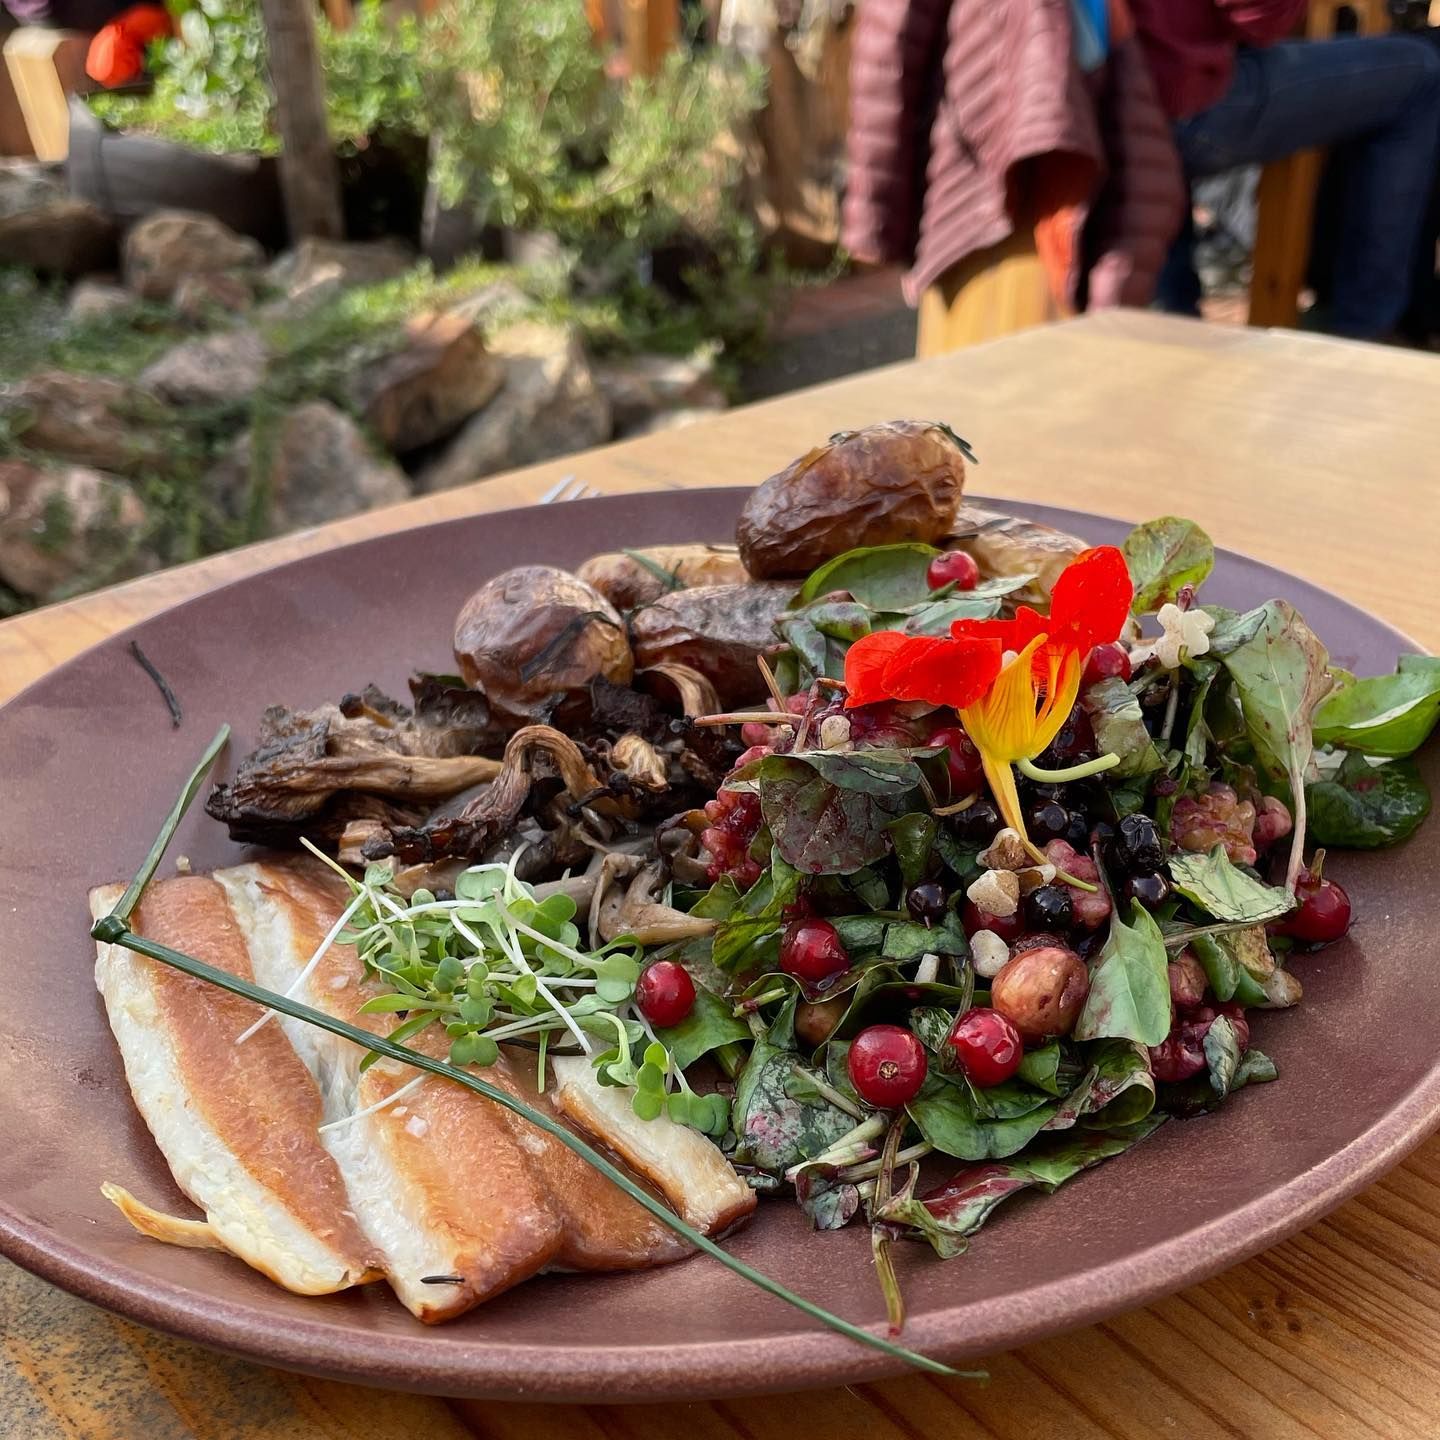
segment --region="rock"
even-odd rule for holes
[[[164,400],[177,405],[196,405],[242,400],[255,392],[264,379],[268,356],[263,342],[253,329],[239,328],[183,342],[169,350],[141,373],[140,384]]]
[[[445,438],[489,401],[505,381],[504,363],[489,354],[482,337],[467,313],[453,312],[421,314],[405,325],[403,348],[368,364],[352,383],[353,402],[376,437],[393,452],[403,453]]]
[[[349,286],[378,283],[404,273],[414,262],[413,252],[398,241],[341,242],[310,238],[302,240],[296,248],[281,255],[270,265],[266,273],[267,283],[290,299],[312,301]]]
[[[255,302],[255,288],[246,274],[233,272],[204,272],[185,276],[176,287],[172,299],[173,306],[183,318],[192,322],[204,322],[212,319],[216,313],[236,315],[250,310]]]
[[[659,411],[675,409],[716,410],[727,408],[728,398],[714,378],[712,357],[700,353],[690,357],[645,354],[599,362],[594,366],[595,382],[610,403],[617,431],[634,432]]]
[[[67,318],[72,323],[86,322],[110,317],[131,310],[136,304],[136,297],[124,287],[105,282],[82,280],[71,289],[67,310]]]
[[[631,438],[684,428],[712,417],[722,411],[723,407],[697,408],[658,410],[642,422],[623,431],[623,438]]]
[[[0,162],[0,263],[24,266],[43,273],[72,277],[114,267],[118,232],[114,221],[96,206],[70,196],[61,167],[26,161]]]
[[[441,456],[420,473],[416,487],[424,491],[451,488],[499,471],[569,453],[610,439],[612,429],[609,403],[598,389],[580,342],[572,329],[526,322],[499,333],[490,342],[490,352],[505,363],[505,383],[488,405],[465,425]]]
[[[45,452],[62,460],[128,475],[164,463],[169,413],[153,396],[126,382],[101,377],[76,375],[60,371],[44,371],[0,390],[0,418],[6,419],[28,448]]]
[[[123,249],[123,268],[126,284],[141,297],[158,300],[170,300],[183,279],[191,275],[257,269],[263,261],[263,252],[257,241],[238,234],[209,215],[177,210],[158,212],[139,222],[126,236]]]
[[[404,471],[372,453],[357,425],[340,410],[324,401],[313,401],[297,407],[281,419],[270,442],[266,528],[272,533],[313,525],[410,498],[410,488]],[[253,436],[246,432],[204,480],[208,492],[226,515],[237,519],[249,514]]]
[[[143,505],[127,482],[81,465],[51,471],[21,461],[0,462],[0,580],[20,593],[37,598],[47,597],[64,585],[84,577],[114,579],[137,549],[147,516]]]

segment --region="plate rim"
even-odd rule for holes
[[[154,1329],[263,1364],[380,1387],[468,1397],[543,1400],[560,1403],[691,1399],[824,1386],[910,1373],[904,1363],[826,1330],[681,1342],[666,1346],[666,1366],[651,1368],[632,1345],[549,1351],[541,1384],[532,1385],[534,1345],[448,1338],[417,1323],[414,1333],[398,1336],[300,1315],[278,1332],[258,1323],[254,1306],[153,1276],[137,1291],[132,1270],[28,1221],[0,1195],[0,1254],[51,1284]],[[1064,1333],[1202,1281],[1271,1247],[1326,1215],[1399,1163],[1440,1126],[1440,1060],[1439,1054],[1424,1075],[1359,1136],[1277,1189],[1142,1250],[1027,1291],[1027,1307],[1018,1309],[1003,1295],[914,1317],[904,1338],[912,1347],[946,1360],[970,1359]],[[531,504],[440,519],[283,560],[186,597],[107,635],[37,678],[0,706],[0,719],[56,676],[199,602],[343,551],[353,554],[416,534],[549,507]],[[1087,521],[1126,525],[1125,519],[1035,502],[967,496],[1023,516],[1038,511],[1074,517],[1079,534]],[[1400,648],[1429,653],[1396,626],[1339,595],[1329,600],[1388,631]],[[1226,546],[1223,554],[1327,595],[1318,584]],[[577,507],[605,507],[647,492],[627,491],[576,502]],[[955,1316],[963,1314],[982,1338],[954,1339]],[[753,486],[706,487],[704,493],[739,497]],[[1036,1311],[1064,1314],[1057,1324],[1033,1318]],[[780,1368],[785,1378],[765,1380]]]

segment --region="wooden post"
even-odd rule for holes
[[[281,141],[280,175],[291,241],[306,237],[340,239],[344,235],[338,169],[328,130],[322,75],[319,63],[312,0],[259,0],[266,31],[269,69],[276,100],[276,119]]]
[[[91,37],[78,32],[25,27],[13,31],[3,43],[4,63],[28,135],[30,151],[43,161],[61,161],[67,157],[69,145],[68,95],[85,82],[84,62]]]
[[[629,73],[633,75],[652,75],[659,68],[666,54],[676,46],[679,34],[679,13],[678,0],[625,0],[623,21],[625,50],[629,65]]]

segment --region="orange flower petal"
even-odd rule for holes
[[[911,638],[897,631],[880,631],[863,637],[852,644],[846,656],[844,676],[847,688],[846,709],[896,698],[884,683],[885,671],[896,652],[911,642]]]
[[[1053,589],[1051,606],[1052,642],[1060,642],[1086,656],[1096,644],[1107,643],[1118,638],[1128,617],[1133,594],[1133,586],[1123,552],[1113,546],[1101,546],[1084,551],[1062,572]]]
[[[902,700],[920,700],[957,709],[975,702],[989,690],[1000,670],[1003,647],[997,640],[956,639],[940,637],[916,637],[897,650],[884,672],[884,685],[892,697]]]

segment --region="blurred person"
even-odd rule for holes
[[[865,264],[906,263],[905,297],[919,308],[919,354],[930,354],[1085,308],[1148,303],[1181,216],[1183,189],[1179,160],[1122,0],[867,0],[858,7],[851,72],[851,120],[847,137],[848,175],[842,215],[842,244]],[[990,312],[988,295],[967,308],[975,279],[1010,280],[998,313]]]
[[[1358,338],[1383,339],[1394,332],[1406,308],[1440,148],[1440,55],[1421,39],[1400,35],[1341,38],[1323,41],[1286,41],[1306,9],[1307,0],[1131,0],[1132,11],[1189,180],[1198,179],[1249,164],[1264,164],[1312,147],[1349,146],[1350,154],[1332,271],[1327,329]],[[1200,284],[1193,264],[1193,226],[1188,216],[1159,283],[1161,307],[1182,313],[1199,314]]]

